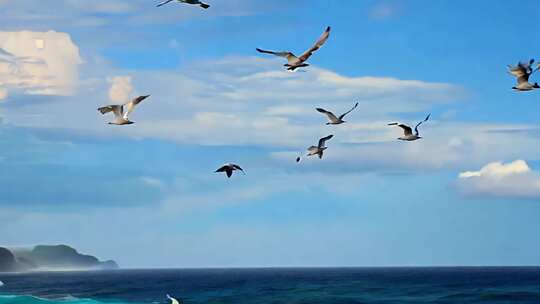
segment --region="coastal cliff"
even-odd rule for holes
[[[17,271],[18,267],[18,264],[12,252],[6,248],[0,247],[0,272],[4,272]]]
[[[46,245],[39,245],[31,249],[11,249],[0,247],[0,272],[27,271],[56,270],[100,270],[117,269],[119,265],[114,261],[101,261],[96,257],[79,253],[73,248],[66,245],[56,245],[52,246]]]

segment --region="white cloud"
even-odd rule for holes
[[[43,32],[21,31],[17,32],[0,32],[0,85],[5,89],[14,88],[21,89],[27,94],[50,95],[70,95],[74,93],[78,80],[78,65],[82,63],[78,48],[73,42],[68,34],[53,31]]]
[[[520,198],[540,198],[540,174],[532,170],[524,160],[517,160],[506,164],[499,162],[489,163],[477,171],[468,171],[460,173],[458,179],[458,187],[465,195],[474,196]]]
[[[404,114],[397,115],[388,113],[418,113],[413,116],[421,121],[434,105],[439,105],[462,99],[465,90],[452,84],[367,76],[349,77],[313,66],[302,73],[292,73],[281,70],[281,61],[251,57],[228,57],[216,61],[196,62],[180,71],[120,71],[92,64],[92,68],[108,75],[128,75],[103,81],[107,78],[93,71],[96,80],[82,87],[79,96],[46,104],[36,103],[15,110],[6,109],[6,121],[14,125],[42,128],[60,128],[108,137],[147,138],[160,139],[186,144],[219,145],[255,145],[272,147],[276,162],[283,164],[293,159],[308,146],[314,144],[319,137],[332,133],[336,135],[326,156],[327,170],[363,171],[368,170],[425,170],[454,169],[483,164],[488,159],[535,158],[533,151],[540,149],[540,141],[526,133],[518,132],[509,137],[497,130],[521,130],[533,127],[528,125],[515,125],[451,122],[435,115],[421,129],[423,139],[412,143],[396,141],[402,129],[386,126],[389,121],[401,120]],[[117,103],[125,101],[134,86],[152,97],[133,113],[136,124],[129,128],[106,128],[103,119],[95,114],[95,108],[104,103],[110,90]],[[358,109],[349,115],[347,124],[332,128],[325,125],[326,117],[313,109],[319,106],[338,112],[347,111],[356,100],[360,103]],[[85,110],[75,115],[67,115],[74,98]],[[39,117],[28,118],[29,113],[40,113]],[[415,120],[403,122],[414,124]]]
[[[468,171],[460,173],[459,178],[481,177],[503,178],[511,175],[529,173],[531,170],[525,161],[521,160],[517,160],[511,163],[505,164],[498,162],[490,163],[482,168],[478,171]]]
[[[130,96],[133,91],[133,87],[131,83],[131,77],[127,76],[117,76],[108,80],[111,84],[109,91],[109,99],[114,103],[118,104],[122,104],[128,101]]]
[[[340,129],[361,133],[362,129],[375,130],[381,135],[387,132],[386,123],[388,112],[413,112],[426,109],[435,104],[447,102],[462,97],[462,88],[448,84],[389,78],[365,77],[348,77],[313,66],[305,73],[292,73],[282,70],[282,61],[248,57],[227,57],[217,61],[197,62],[179,71],[126,71],[120,72],[105,68],[99,68],[109,74],[131,75],[110,79],[107,83],[92,82],[77,98],[78,102],[88,106],[88,111],[79,112],[77,116],[65,115],[66,105],[47,105],[47,111],[39,103],[27,110],[50,117],[28,121],[21,110],[9,113],[10,122],[31,127],[60,128],[82,128],[91,133],[102,129],[101,121],[96,119],[93,108],[101,104],[106,97],[102,92],[109,91],[111,100],[124,103],[134,87],[153,96],[133,113],[137,125],[129,130],[119,128],[112,131],[139,138],[157,138],[192,144],[271,145],[303,146],[307,139],[320,135],[328,129],[324,124],[326,118],[313,110],[316,105],[338,111],[349,109],[355,100],[360,102],[359,110],[351,114],[351,124]],[[286,136],[278,130],[288,130]],[[352,121],[363,121],[353,125]]]

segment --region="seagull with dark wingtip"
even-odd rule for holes
[[[198,5],[205,9],[207,9],[211,6],[198,0],[175,0],[180,3],[184,3],[194,5]],[[163,2],[158,4],[157,7],[160,7],[173,1],[176,1],[174,0],[167,0]]]
[[[322,108],[316,108],[317,111],[326,115],[330,121],[325,124],[327,125],[337,125],[347,122],[342,119],[346,116],[346,115],[353,111],[358,106],[358,102],[357,102],[352,109],[342,114],[338,117],[334,114],[333,113]]]
[[[111,122],[107,123],[114,125],[124,125],[133,124],[134,122],[129,120],[129,115],[135,108],[138,104],[150,96],[151,95],[142,95],[144,96],[139,96],[127,103],[119,105],[114,105],[104,106],[97,109],[101,114],[105,114],[111,112],[113,112],[115,119]],[[127,110],[124,114],[124,106],[127,106]]]
[[[324,44],[328,39],[330,35],[331,28],[329,25],[313,46],[302,54],[302,55],[298,57],[289,51],[284,51],[278,52],[260,49],[261,48],[256,48],[257,52],[274,55],[279,57],[283,57],[287,59],[288,63],[284,65],[289,70],[293,71],[298,68],[305,67],[309,66],[309,64],[305,63],[313,54],[317,50],[324,45]]]
[[[328,148],[325,145],[326,141],[330,140],[333,136],[334,135],[329,135],[327,136],[319,139],[318,145],[316,146],[311,146],[307,149],[308,153],[305,155],[308,156],[318,155],[319,159],[322,159],[324,151]],[[302,157],[297,157],[296,162],[300,162],[301,158]]]
[[[233,172],[234,171],[238,170],[245,174],[244,170],[239,166],[235,164],[231,163],[226,163],[228,164],[225,164],[214,172],[216,173],[221,172],[225,172],[227,177],[229,178],[232,176]]]
[[[398,138],[399,140],[408,141],[413,141],[423,138],[419,136],[419,132],[418,127],[425,122],[429,120],[431,114],[429,114],[424,120],[419,122],[415,127],[414,131],[415,131],[414,135],[410,126],[403,124],[398,123],[396,122],[387,124],[390,126],[397,126],[403,129],[404,133],[404,136]]]
[[[539,83],[530,83],[529,80],[530,76],[540,68],[540,65],[533,69],[532,64],[534,63],[534,59],[532,59],[527,63],[520,62],[515,66],[508,65],[508,72],[516,78],[517,84],[511,88],[517,91],[529,91],[540,88]]]

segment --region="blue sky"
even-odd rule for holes
[[[513,78],[505,72],[506,65],[539,56],[540,42],[523,34],[533,32],[540,9],[535,1],[287,1],[287,5],[261,0],[209,0],[209,10],[174,3],[157,9],[151,0],[108,1],[48,0],[37,6],[32,0],[0,0],[0,91],[0,244],[15,246],[61,242],[106,259],[115,259],[125,267],[366,266],[489,265],[540,265],[537,237],[540,194],[538,92],[512,93]],[[302,53],[329,24],[333,28],[329,41],[309,61],[311,66],[294,74],[282,70],[282,60],[255,53],[256,47]],[[152,94],[133,114],[134,126],[114,127],[95,110],[101,105],[119,102],[139,94]],[[429,112],[433,118],[421,128],[423,139],[412,143],[396,141],[401,130],[385,125],[392,121],[415,123]],[[310,159],[296,165],[294,158],[320,137],[335,133],[323,160]],[[341,113],[357,101],[361,104],[344,125],[329,127],[314,107],[325,107]],[[227,179],[212,172],[228,161],[239,163],[248,173]]]

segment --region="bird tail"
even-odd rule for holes
[[[201,3],[200,6],[205,9],[207,9],[211,6],[205,3]]]

